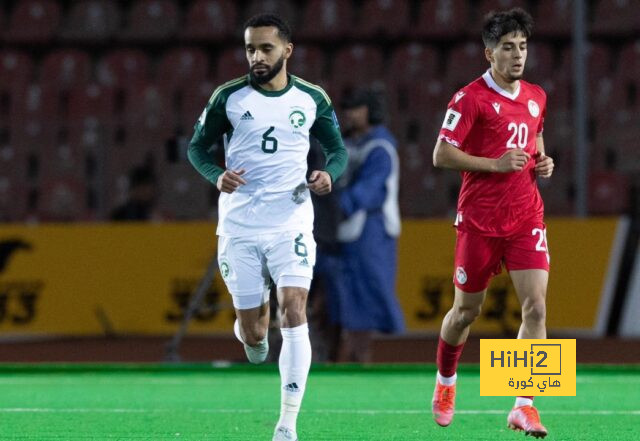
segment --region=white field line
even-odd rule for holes
[[[0,408],[0,413],[62,413],[66,414],[73,413],[113,413],[117,414],[172,413],[179,411],[188,413],[219,414],[242,413],[277,413],[277,409],[271,410],[245,409],[182,409],[135,408],[12,408]],[[312,409],[301,411],[305,413],[324,414],[367,415],[400,414],[430,414],[431,410],[425,409]],[[543,415],[628,415],[640,416],[640,410],[544,410],[539,412]],[[456,410],[456,414],[479,415],[508,414],[508,409],[461,410]]]

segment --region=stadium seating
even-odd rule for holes
[[[590,30],[595,34],[600,35],[629,35],[640,30],[640,20],[637,18],[640,17],[640,0],[597,0],[593,14],[594,20]]]
[[[590,174],[589,179],[589,212],[594,215],[611,215],[626,212],[628,208],[630,199],[630,182],[626,175],[610,171],[604,170],[602,171],[595,171]]]
[[[216,73],[215,77],[217,86],[223,83],[247,74],[249,73],[249,66],[245,50],[241,47],[233,47],[225,50],[221,53],[218,60]]]
[[[109,39],[116,34],[121,21],[121,16],[120,11],[115,2],[108,0],[87,0],[89,1],[75,2],[72,4],[71,9],[66,18],[64,26],[60,33],[60,37],[66,40],[82,42],[101,42]]]
[[[176,90],[183,90],[193,84],[198,84],[206,78],[209,72],[209,62],[207,54],[201,49],[182,47],[165,52],[162,57],[157,68],[156,78],[159,86],[163,88],[168,92],[172,92]]]
[[[297,29],[297,13],[298,7],[291,0],[250,0],[250,1],[247,7],[243,9],[244,15],[243,22],[255,15],[260,13],[269,12],[275,13],[284,18],[290,25],[293,29]]]
[[[165,40],[173,36],[177,32],[179,22],[177,6],[175,2],[168,0],[138,0],[131,8],[127,16],[127,24],[121,36],[123,40],[130,41],[158,41]]]
[[[85,52],[73,49],[60,49],[51,52],[46,56],[42,62],[41,72],[40,76],[41,80],[41,84],[45,87],[51,87],[58,91],[67,91],[72,87],[86,84],[90,79],[92,68],[92,64],[89,55]]]
[[[136,49],[117,49],[103,56],[97,64],[96,75],[99,82],[104,85],[116,88],[128,89],[138,87],[148,81],[150,77],[150,67],[151,63],[149,58],[143,51]]]
[[[60,4],[53,0],[21,0],[15,6],[10,18],[8,29],[5,35],[5,39],[10,42],[21,43],[44,43],[48,42],[55,36],[61,17]]]
[[[361,45],[357,44],[340,49],[334,56],[330,85],[330,89],[335,96],[342,96],[346,90],[356,87],[360,84],[374,82],[383,78],[383,59],[381,51],[375,46],[371,45]]]
[[[162,169],[160,176],[159,195],[158,207],[164,218],[173,219],[182,219],[207,218],[211,217],[209,212],[210,208],[209,202],[210,198],[211,185],[204,179],[200,176],[192,172],[192,166],[184,161],[183,163],[166,166]]]
[[[534,34],[547,37],[565,37],[569,35],[571,31],[571,24],[573,20],[572,3],[573,0],[537,0],[534,15],[535,25]]]
[[[470,82],[481,76],[489,67],[484,55],[484,47],[479,43],[472,41],[455,46],[450,52],[445,77],[448,84],[454,89],[458,89]]]
[[[420,38],[424,37],[437,38],[451,38],[455,39],[466,33],[467,25],[469,21],[470,8],[466,0],[426,0],[419,3],[420,7],[417,24],[411,33],[416,37]]]
[[[237,13],[234,0],[196,0],[190,5],[186,15],[186,21],[182,37],[187,40],[208,41],[215,41],[233,37],[237,29]]]
[[[329,41],[336,41],[346,36],[350,31],[353,18],[353,12],[351,3],[339,0],[310,0],[307,5],[304,11],[302,21],[298,31],[295,33],[294,38],[298,38]]]
[[[356,36],[365,38],[380,37],[398,37],[408,29],[410,14],[410,6],[408,0],[366,0],[361,7],[361,12],[357,15],[358,20],[353,31]]]
[[[305,80],[314,83],[322,83],[326,76],[325,71],[325,59],[322,50],[317,47],[297,45],[294,49],[293,55],[288,62],[288,71],[295,75],[300,77]]]
[[[554,75],[554,55],[552,47],[543,43],[534,43],[527,46],[527,58],[525,66],[525,74],[527,81],[539,83]]]

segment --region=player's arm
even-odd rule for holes
[[[531,156],[520,149],[511,149],[506,152],[499,158],[495,159],[470,155],[457,147],[442,139],[438,139],[433,154],[433,163],[435,167],[450,169],[461,171],[480,172],[507,173],[517,171],[521,171]]]
[[[190,142],[188,150],[188,159],[200,174],[215,185],[222,192],[231,193],[246,182],[241,176],[245,170],[232,171],[223,169],[215,163],[212,147],[221,136],[232,128],[226,115],[225,104],[222,94],[216,91],[210,100],[194,128],[194,134]]]
[[[324,170],[313,170],[309,178],[309,189],[320,195],[328,194],[332,188],[332,183],[341,176],[345,169],[347,164],[348,156],[339,128],[339,124],[332,105],[324,98],[317,103],[317,112],[316,119],[310,130],[311,134],[318,139],[321,144],[326,161],[326,165]]]
[[[548,178],[552,175],[554,167],[553,159],[545,154],[545,150],[543,136],[542,132],[536,135],[536,146],[537,154],[535,158],[536,162],[535,169],[534,169],[537,176],[544,178]]]

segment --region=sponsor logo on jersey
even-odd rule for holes
[[[298,110],[294,110],[290,113],[289,118],[289,122],[290,122],[294,129],[298,129],[302,127],[305,123],[306,121],[306,117],[304,113],[302,111]]]
[[[500,111],[500,104],[496,102],[495,102],[493,103],[492,104],[492,105],[495,110],[498,115]]]
[[[254,118],[250,112],[251,111],[247,111],[241,116],[240,120],[242,121],[247,120],[254,120]]]
[[[453,130],[456,128],[459,121],[461,117],[461,113],[457,112],[456,111],[452,109],[448,109],[448,110],[445,116],[444,122],[442,127],[449,130]]]
[[[466,93],[463,91],[457,92],[454,98],[455,103],[457,103],[464,97]]]
[[[463,267],[457,267],[456,272],[456,280],[461,284],[465,284],[467,280],[467,275]]]
[[[534,117],[538,117],[540,113],[540,110],[538,104],[533,100],[529,100],[528,103],[528,107],[530,114]]]

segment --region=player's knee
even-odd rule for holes
[[[476,306],[464,306],[466,307],[459,306],[454,308],[455,312],[456,324],[459,329],[465,328],[470,325],[479,317],[481,310],[481,304]]]
[[[523,321],[534,324],[544,324],[546,317],[546,308],[544,300],[540,299],[541,300],[532,300],[526,301],[523,305],[522,309]]]

